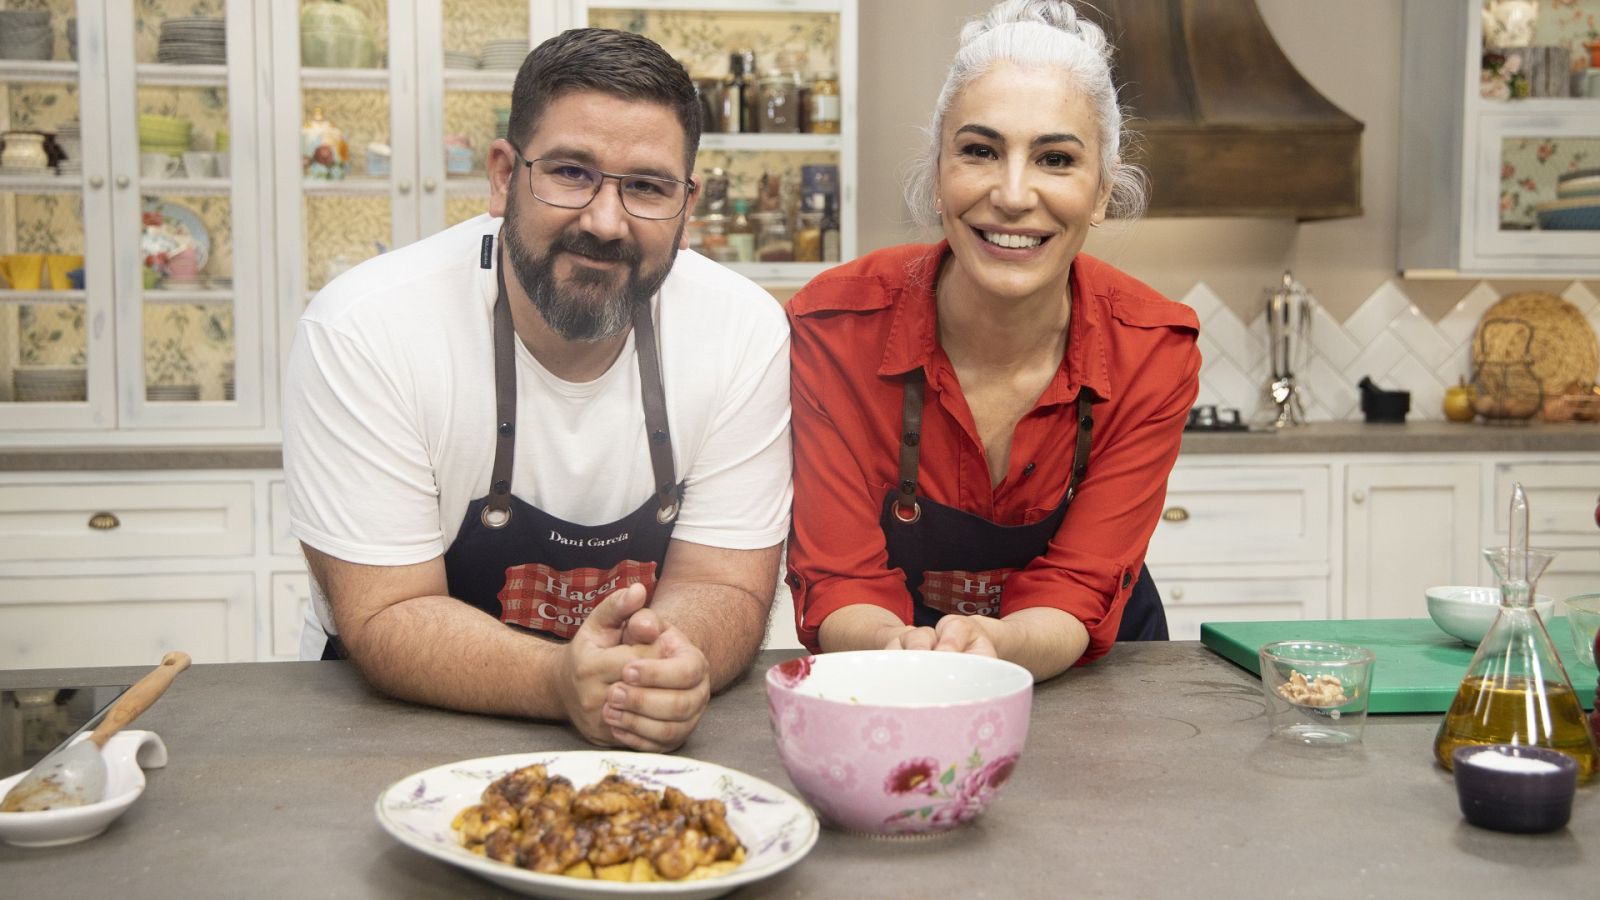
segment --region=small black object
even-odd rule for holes
[[[1407,391],[1388,391],[1378,387],[1369,377],[1364,376],[1358,384],[1361,390],[1361,408],[1367,423],[1403,423],[1409,410],[1411,394]]]
[[[1525,745],[1493,744],[1461,746],[1452,751],[1452,760],[1460,809],[1469,823],[1482,828],[1515,833],[1537,833],[1560,829],[1569,822],[1579,768],[1573,757],[1550,749]],[[1550,765],[1540,767],[1541,771],[1508,770],[1474,763],[1471,758],[1480,753],[1492,753],[1507,757],[1540,761]]]
[[[480,268],[488,270],[492,268],[493,256],[493,235],[485,234],[482,239],[480,253]]]

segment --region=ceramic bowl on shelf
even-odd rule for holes
[[[791,660],[768,669],[766,680],[771,724],[780,760],[794,785],[828,825],[848,831],[881,837],[928,834],[952,830],[976,818],[997,797],[1017,766],[1028,731],[1033,680],[1027,669],[995,658],[948,652],[883,650],[833,653]]]
[[[1428,588],[1425,593],[1429,615],[1440,629],[1472,646],[1478,646],[1497,616],[1500,606],[1500,589],[1495,587],[1475,586],[1440,586]],[[1535,597],[1534,608],[1545,622],[1553,615],[1554,598],[1543,593]]]

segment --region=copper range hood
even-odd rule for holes
[[[1097,0],[1101,18],[1118,50],[1114,74],[1124,104],[1134,112],[1130,125],[1143,139],[1129,156],[1145,166],[1151,178],[1150,216],[1286,217],[1304,221],[1361,215],[1360,172],[1362,124],[1334,105],[1303,79],[1273,39],[1253,0]]]

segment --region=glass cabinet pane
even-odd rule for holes
[[[530,48],[532,21],[528,0],[445,0],[440,4],[441,24],[436,31],[425,25],[422,34],[436,33],[440,36],[444,76],[442,94],[423,98],[424,105],[442,105],[441,134],[429,134],[430,115],[422,115],[424,151],[422,158],[425,179],[435,167],[441,168],[446,189],[441,212],[438,203],[424,208],[423,228],[426,233],[486,213],[488,192],[486,162],[489,144],[505,135],[510,112],[510,97],[515,75]]]
[[[103,236],[90,237],[86,229],[80,71],[76,60],[77,10],[73,2],[59,0],[49,3],[0,3],[0,191],[0,424],[24,427],[72,427],[90,423],[90,387],[89,366],[105,364],[110,354],[93,352],[86,325],[89,300],[86,261],[91,253],[105,255]],[[96,286],[103,304],[108,286],[104,280]],[[106,259],[95,260],[97,271],[105,271]]]

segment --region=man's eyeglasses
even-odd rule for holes
[[[623,208],[630,214],[641,219],[662,220],[675,218],[682,212],[693,189],[693,183],[657,176],[609,173],[571,161],[549,158],[525,159],[518,151],[517,158],[528,168],[531,192],[536,199],[553,206],[569,209],[584,209],[597,195],[606,179],[615,179]]]

